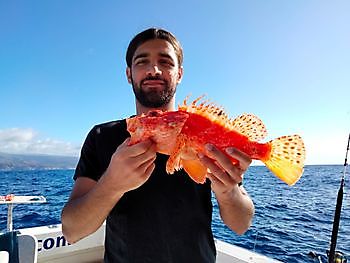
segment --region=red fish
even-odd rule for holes
[[[225,152],[224,149],[228,147],[234,147],[247,154],[250,158],[262,161],[276,176],[289,185],[294,185],[302,175],[303,171],[305,156],[305,150],[303,140],[299,135],[283,136],[265,143],[258,142],[265,138],[267,134],[265,126],[259,118],[251,114],[244,114],[232,120],[224,113],[223,109],[209,103],[205,102],[198,104],[201,97],[194,101],[189,105],[184,101],[183,105],[179,106],[178,111],[166,111],[154,110],[142,115],[127,119],[127,128],[131,136],[129,146],[145,140],[149,138],[156,143],[157,152],[170,155],[166,167],[167,172],[171,174],[176,170],[183,168],[194,181],[198,183],[204,183],[206,179],[207,168],[203,166],[198,157],[198,153],[208,154],[204,144],[210,143]],[[238,161],[227,155],[234,164]]]

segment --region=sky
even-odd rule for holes
[[[267,141],[283,135],[300,134],[306,145],[306,164],[343,164],[350,124],[350,1],[303,0],[283,1],[278,0],[174,1],[114,1],[22,0],[0,1],[0,152],[15,153],[33,153],[77,156],[88,132],[95,124],[128,117],[135,113],[134,95],[125,75],[125,52],[131,38],[141,31],[150,27],[161,27],[174,33],[181,43],[184,50],[184,77],[177,90],[176,100],[179,105],[188,94],[194,99],[204,94],[214,103],[225,108],[227,114],[233,118],[243,113],[251,113],[259,117],[265,124],[268,131]]]

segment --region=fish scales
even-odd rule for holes
[[[271,147],[269,144],[264,144],[252,141],[251,141],[245,136],[239,133],[234,130],[228,128],[218,122],[213,122],[204,116],[193,113],[189,113],[189,116],[184,125],[181,132],[182,133],[196,141],[198,145],[198,148],[204,151],[202,147],[207,143],[210,143],[223,150],[228,147],[234,147],[244,152],[249,155],[253,159],[263,159],[267,157],[270,151]],[[229,156],[233,161],[234,159]]]

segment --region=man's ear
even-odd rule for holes
[[[178,77],[177,84],[181,83],[181,81],[183,76],[183,72],[184,70],[182,65],[180,68],[179,66]]]
[[[132,84],[131,70],[130,67],[127,67],[126,69],[126,73],[127,79],[130,85],[131,84]]]

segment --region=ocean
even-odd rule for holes
[[[213,197],[214,210],[213,217],[213,231],[215,237],[228,242],[285,262],[319,262],[308,255],[312,252],[320,255],[326,263],[325,255],[330,243],[334,213],[336,204],[337,195],[344,166],[340,165],[317,165],[305,167],[304,175],[296,185],[292,187],[285,184],[275,177],[263,166],[251,166],[245,175],[244,185],[254,202],[256,211],[253,223],[249,230],[244,235],[239,236],[224,226],[219,216],[217,205]],[[28,170],[26,171],[0,171],[0,195],[11,193],[18,195],[44,195],[47,199],[47,203],[34,205],[19,205],[14,208],[14,225],[16,229],[60,223],[60,216],[61,210],[67,200],[73,184],[73,170]],[[350,205],[349,176],[347,175],[344,190],[344,196],[337,247],[350,258]],[[6,229],[7,206],[0,206],[0,232]]]

